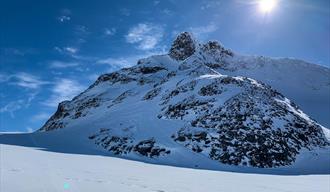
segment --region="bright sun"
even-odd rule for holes
[[[275,7],[277,3],[277,1],[275,0],[259,0],[259,6],[260,10],[264,13],[270,13]]]

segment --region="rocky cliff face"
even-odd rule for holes
[[[273,88],[259,81],[245,77],[225,75],[218,73],[217,68],[235,70],[228,61],[236,55],[217,42],[211,41],[204,44],[199,43],[187,32],[181,34],[175,39],[168,55],[153,56],[139,61],[135,66],[100,76],[94,84],[71,101],[67,101],[60,103],[57,111],[39,131],[51,131],[57,129],[85,128],[88,121],[89,138],[91,142],[112,154],[124,156],[134,154],[148,158],[169,158],[182,150],[186,150],[224,164],[258,167],[277,167],[292,164],[302,149],[311,150],[329,145],[320,125],[306,115],[295,104]]]

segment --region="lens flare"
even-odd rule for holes
[[[261,12],[266,13],[270,13],[276,6],[277,5],[277,1],[275,0],[260,0],[259,3],[259,8]]]

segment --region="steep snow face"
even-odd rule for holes
[[[234,56],[223,56],[224,54],[211,54],[203,52],[199,55],[194,56],[194,60],[197,58],[213,69],[223,74],[234,76],[242,76],[249,77],[267,84],[271,86],[299,105],[306,113],[323,125],[330,128],[330,69],[328,68],[313,64],[308,63],[300,60],[287,58],[269,58],[261,56],[245,56],[237,54],[231,54]]]
[[[72,100],[60,103],[57,111],[39,131],[49,131],[65,128],[68,132],[73,131],[88,137],[90,143],[112,154],[128,158],[147,159],[156,159],[155,162],[161,162],[171,164],[181,158],[186,159],[182,164],[190,164],[190,159],[201,158],[201,162],[212,161],[221,164],[225,164],[255,167],[275,167],[293,165],[301,151],[308,150],[312,151],[320,147],[328,150],[329,143],[324,134],[321,126],[298,108],[292,101],[262,82],[247,77],[223,75],[217,71],[223,70],[235,72],[237,65],[225,61],[235,60],[236,54],[216,42],[199,43],[188,33],[182,33],[174,42],[169,55],[154,56],[140,60],[136,66],[100,76],[96,82],[85,91]]]

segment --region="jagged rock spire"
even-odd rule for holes
[[[169,56],[176,60],[181,61],[186,59],[195,53],[199,48],[204,54],[208,54],[214,57],[218,58],[220,57],[233,56],[233,52],[230,50],[224,48],[219,42],[215,41],[209,41],[204,44],[200,44],[194,37],[191,33],[187,32],[181,32],[173,42],[169,52]]]
[[[174,41],[169,52],[169,55],[173,58],[177,60],[184,60],[190,56],[195,53],[196,49],[196,42],[192,34],[188,32],[182,32],[182,33],[178,35],[176,39]]]

